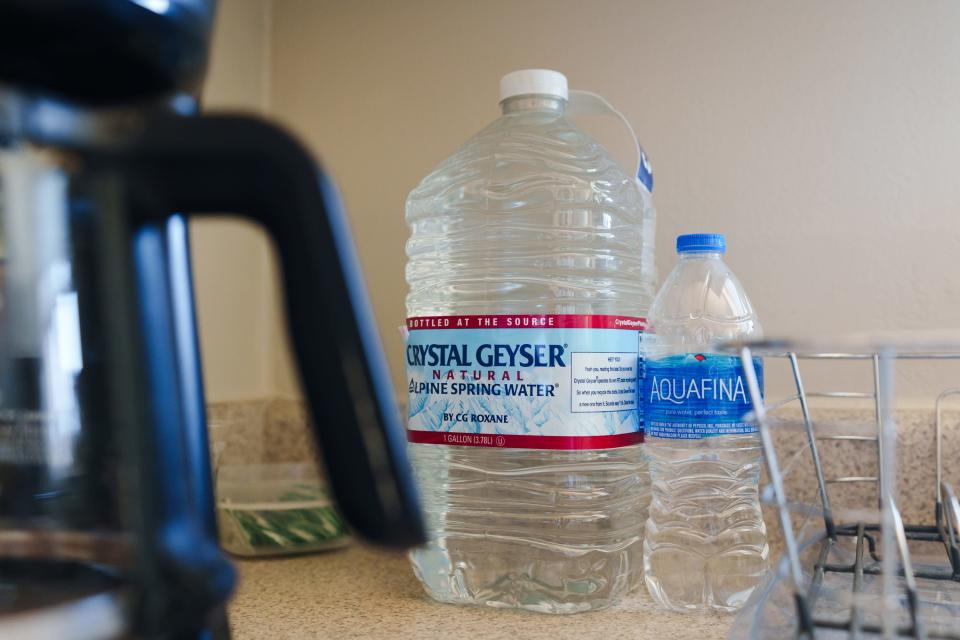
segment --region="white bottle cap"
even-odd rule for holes
[[[567,78],[561,73],[556,71],[543,69],[526,69],[511,72],[503,76],[500,81],[500,101],[519,95],[544,95],[555,96],[564,100],[568,100],[568,87]]]

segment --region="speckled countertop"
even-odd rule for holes
[[[431,640],[435,638],[535,640],[598,639],[712,640],[726,637],[733,622],[733,615],[680,615],[657,609],[642,588],[610,609],[568,616],[554,616],[525,612],[436,604],[426,596],[413,575],[405,556],[354,545],[338,552],[290,558],[237,562],[241,582],[229,610],[236,640],[333,639],[368,638]],[[278,401],[262,405],[212,407],[212,422],[225,426],[226,458],[232,463],[298,460],[309,447],[302,404]],[[896,412],[899,430],[898,503],[906,522],[930,524],[933,518],[934,464],[933,412],[929,409]],[[876,474],[876,444],[872,442],[824,441],[819,450],[829,474],[867,476]],[[818,435],[838,429],[845,433],[874,432],[873,413],[861,411],[831,411],[816,415]],[[960,487],[960,439],[960,412],[945,413],[944,452],[945,478]],[[799,463],[788,465],[787,490],[790,501],[812,503],[817,500],[813,469],[805,454]],[[775,435],[779,454],[786,460],[807,443],[797,412],[785,412]],[[828,492],[835,508],[876,504],[876,485],[832,485]],[[773,558],[778,558],[781,534],[775,513],[766,509]]]
[[[642,588],[610,609],[595,612],[557,616],[517,611],[439,604],[429,599],[417,582],[404,555],[355,546],[323,554],[289,558],[237,561],[240,583],[229,609],[233,636],[236,640],[335,639],[370,638],[423,640],[453,638],[476,640],[518,639],[604,639],[710,640],[725,638],[733,621],[733,615],[682,615],[657,609]]]

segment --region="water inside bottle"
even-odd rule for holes
[[[504,114],[436,168],[409,196],[406,212],[412,235],[407,244],[408,317],[409,449],[431,535],[429,544],[411,554],[414,570],[429,594],[436,600],[562,613],[605,607],[641,581],[641,549],[650,490],[635,394],[640,333],[653,291],[653,275],[644,264],[644,215],[653,220],[649,197],[600,145],[566,119],[564,96],[539,93],[509,96],[501,103]],[[468,389],[460,376],[477,376],[502,390],[464,397],[453,392]],[[516,399],[508,394],[517,380],[542,385],[542,395]],[[512,316],[549,324],[527,328],[507,324]],[[484,346],[507,345],[499,365]],[[537,357],[537,344],[558,356],[557,361]],[[597,397],[610,404],[607,412],[595,412]]]
[[[652,487],[652,497],[644,547],[645,578],[650,594],[660,605],[677,610],[736,610],[745,604],[767,569],[769,551],[758,496],[761,449],[755,427],[744,415],[751,409],[739,358],[711,351],[714,341],[761,337],[760,323],[740,283],[721,258],[726,242],[714,234],[698,234],[678,239],[679,262],[654,300],[646,344],[646,370],[642,386]],[[758,360],[753,364],[762,382],[762,366]]]

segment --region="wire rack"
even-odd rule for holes
[[[784,553],[768,583],[758,590],[735,624],[731,637],[754,638],[786,637],[827,638],[903,637],[960,640],[960,503],[952,486],[944,477],[943,450],[943,411],[946,401],[960,394],[960,389],[948,389],[939,394],[934,405],[936,449],[933,524],[904,524],[897,502],[897,426],[894,411],[894,372],[900,361],[960,360],[960,342],[892,342],[840,341],[836,344],[764,341],[725,345],[725,349],[740,356],[766,460],[768,480],[762,499],[775,508],[783,537]],[[872,373],[872,391],[806,391],[800,365],[807,361],[836,362],[862,361]],[[871,432],[824,431],[814,420],[810,405],[811,398],[854,399],[871,404],[874,421]],[[828,440],[860,442],[877,453],[876,474],[865,475],[832,475],[823,462],[822,443]],[[776,402],[765,404],[754,363],[757,357],[784,359],[797,392]],[[799,427],[805,445],[791,457],[778,450],[775,432],[781,425],[771,414],[786,407],[799,408]],[[814,470],[816,503],[799,503],[788,499],[783,462],[792,468],[802,461]],[[864,484],[876,484],[878,504],[838,509],[831,501],[829,486]]]

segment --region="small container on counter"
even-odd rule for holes
[[[314,465],[302,463],[252,464],[220,465],[217,472],[217,513],[221,546],[231,554],[247,557],[273,556],[304,553],[342,547],[350,541],[350,534],[344,521],[330,498]]]

